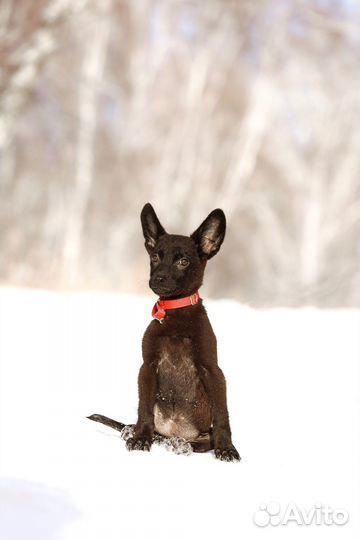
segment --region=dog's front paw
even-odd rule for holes
[[[215,448],[215,457],[220,460],[222,461],[231,462],[239,462],[241,459],[239,454],[236,449],[232,444],[231,446],[223,448]]]
[[[153,440],[147,437],[130,437],[126,442],[126,447],[129,451],[131,450],[135,450],[150,451],[151,445]]]

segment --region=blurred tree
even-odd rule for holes
[[[1,153],[0,204],[1,249],[0,277],[3,284],[50,287],[93,287],[143,293],[147,290],[147,266],[139,224],[139,213],[144,202],[151,200],[169,232],[191,232],[213,207],[222,206],[228,217],[228,236],[216,265],[209,265],[206,294],[233,298],[258,306],[314,304],[323,307],[358,306],[360,287],[358,259],[360,208],[358,173],[360,164],[358,116],[360,109],[358,56],[360,47],[359,5],[353,0],[332,2],[291,0],[229,1],[122,0],[54,1],[7,0],[0,5],[0,143]]]

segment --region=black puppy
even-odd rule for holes
[[[214,448],[216,457],[225,461],[237,461],[241,458],[232,443],[226,398],[226,384],[224,376],[218,365],[216,339],[198,292],[202,282],[207,261],[219,251],[225,235],[226,223],[224,212],[219,209],[214,210],[190,237],[167,234],[160,223],[152,206],[148,202],[141,212],[141,220],[145,241],[145,246],[150,256],[150,288],[160,297],[153,311],[154,320],[149,324],[143,339],[143,363],[139,375],[139,398],[138,419],[133,436],[127,440],[127,449],[132,450],[150,450],[154,434],[182,437],[191,444],[194,451],[204,452]],[[105,423],[117,429],[123,425],[99,415],[92,415],[91,419]]]

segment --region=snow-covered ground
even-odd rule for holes
[[[228,381],[228,398],[234,441],[242,456],[241,464],[217,462],[212,454],[177,456],[155,446],[150,453],[128,452],[117,433],[84,418],[91,413],[102,413],[125,422],[135,422],[137,403],[137,374],[141,361],[140,347],[142,334],[149,320],[153,299],[91,293],[61,294],[47,292],[3,289],[0,293],[0,536],[3,540],[53,539],[70,540],[189,540],[320,539],[356,540],[360,534],[359,517],[359,416],[359,311],[320,311],[313,309],[256,311],[229,301],[205,302],[218,339],[219,361]],[[277,524],[291,501],[301,510],[323,512],[327,504],[332,510],[342,508],[350,515],[346,525],[326,524],[322,513],[319,524]],[[253,519],[260,505],[275,502],[269,509],[278,513],[271,524],[260,528]],[[265,523],[268,513],[256,514],[257,523]]]

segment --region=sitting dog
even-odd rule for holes
[[[207,261],[219,251],[225,236],[226,222],[224,213],[219,208],[213,211],[190,237],[166,233],[152,207],[148,202],[140,214],[146,249],[150,257],[150,287],[159,298],[152,312],[153,319],[143,336],[143,362],[138,377],[139,391],[138,419],[131,436],[126,443],[128,449],[149,451],[155,436],[180,437],[188,441],[195,452],[205,452],[214,448],[216,458],[225,461],[239,461],[240,457],[232,442],[226,398],[226,384],[224,376],[218,365],[216,339],[198,291],[202,283]],[[107,424],[116,429],[123,429],[124,425],[100,415],[91,415],[90,419]]]

